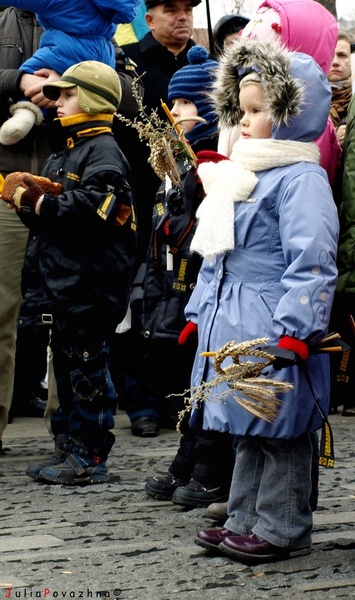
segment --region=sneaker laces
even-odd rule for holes
[[[166,474],[167,475],[154,476],[154,480],[164,485],[184,485],[184,484],[183,480],[174,477],[171,473]]]
[[[208,492],[214,489],[218,489],[218,486],[214,487],[213,486],[207,487],[202,484],[196,480],[192,478],[186,486],[189,489],[194,492]]]

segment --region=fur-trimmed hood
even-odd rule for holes
[[[233,44],[221,58],[214,84],[212,99],[222,126],[232,126],[239,123],[241,116],[239,101],[239,85],[242,78],[251,71],[256,71],[260,77],[273,125],[272,138],[276,139],[302,141],[314,141],[324,132],[329,113],[331,98],[331,90],[326,77],[321,69],[311,57],[302,53],[290,52],[284,48],[255,40],[242,40]]]

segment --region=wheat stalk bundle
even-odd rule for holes
[[[178,185],[181,181],[181,177],[178,165],[179,161],[186,160],[196,166],[196,158],[184,135],[183,129],[178,125],[185,120],[200,122],[204,122],[203,118],[196,116],[190,117],[187,119],[182,118],[174,120],[169,110],[163,102],[162,106],[169,117],[169,121],[163,121],[159,116],[156,109],[153,110],[148,114],[138,90],[138,80],[132,82],[132,94],[138,105],[138,116],[131,120],[119,113],[114,114],[118,119],[136,130],[140,140],[144,140],[150,149],[149,162],[157,176],[164,182],[167,174],[173,184]]]
[[[180,424],[186,413],[191,411],[192,407],[206,400],[221,402],[230,394],[236,402],[252,414],[268,422],[273,422],[282,403],[277,394],[293,390],[293,385],[289,383],[275,380],[260,376],[266,367],[273,364],[276,357],[259,347],[267,344],[269,338],[260,338],[240,343],[231,340],[216,352],[203,352],[202,356],[214,358],[213,366],[218,375],[208,382],[203,382],[198,386],[194,387],[189,390],[191,397],[185,400],[186,407],[179,413],[178,431]],[[227,383],[227,389],[221,393],[213,394],[213,390],[222,383]],[[222,364],[227,357],[231,357],[233,363],[222,369]],[[259,360],[245,361],[240,362],[240,357],[251,356]]]

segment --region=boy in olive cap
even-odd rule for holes
[[[106,482],[109,478],[106,461],[115,439],[111,431],[114,425],[115,391],[109,372],[109,340],[126,313],[135,248],[135,228],[128,165],[112,134],[112,120],[121,100],[121,87],[117,73],[110,66],[94,61],[86,61],[70,67],[59,81],[44,86],[44,95],[56,101],[58,118],[56,122],[63,137],[63,147],[47,159],[42,175],[62,184],[62,193],[58,196],[47,193],[29,176],[23,176],[24,185],[15,185],[8,201],[30,231],[23,272],[23,300],[21,318],[30,328],[50,327],[54,369],[58,391],[59,409],[52,417],[51,427],[55,440],[55,453],[47,463],[29,465],[26,474],[37,480],[71,485]]]

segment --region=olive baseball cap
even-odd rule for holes
[[[94,115],[100,113],[105,113],[114,114],[118,109],[121,101],[122,91],[119,77],[115,70],[109,66],[98,61],[87,60],[73,65],[65,71],[59,80],[43,85],[43,92],[44,96],[51,100],[58,100],[62,89],[78,86],[78,102],[81,109],[89,115]]]

